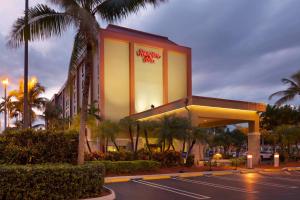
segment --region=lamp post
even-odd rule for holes
[[[9,83],[8,79],[4,79],[3,81],[2,79],[2,83],[4,86],[4,131],[7,127],[7,86]]]

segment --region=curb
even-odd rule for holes
[[[213,172],[209,171],[201,172],[192,172],[178,173],[164,174],[148,175],[128,176],[110,177],[106,177],[104,183],[105,181],[105,184],[113,183],[128,182],[132,180],[142,179],[143,180],[153,180],[170,179],[174,177],[186,178],[189,177],[198,177],[206,175],[218,176],[234,174],[235,173],[239,173],[241,172],[237,170],[233,170],[231,171],[223,171]]]
[[[283,170],[279,168],[278,169],[274,168],[276,169],[271,168],[269,169],[263,169],[260,171],[265,172],[280,172]]]
[[[83,200],[115,200],[116,198],[115,192],[109,188],[104,186],[103,187],[111,192],[110,193],[110,194],[106,196],[98,197],[94,198],[90,198],[82,199]]]
[[[284,171],[300,171],[300,167],[286,167],[281,169]]]

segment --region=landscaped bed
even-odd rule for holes
[[[67,199],[69,200],[95,197],[99,197],[103,191],[103,187],[105,168],[102,163],[89,163],[82,165],[58,164],[28,165],[0,165],[0,199],[11,200],[36,199],[44,199],[42,200],[51,199],[62,200]]]

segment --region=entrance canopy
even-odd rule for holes
[[[259,112],[264,112],[266,107],[265,104],[249,102],[232,100],[213,98],[196,96],[193,96],[182,99],[157,107],[138,113],[131,115],[131,117],[137,120],[155,120],[165,115],[175,115],[184,117],[184,116],[188,117],[190,114],[193,126],[208,127],[212,127],[248,122],[246,123],[254,122],[256,126],[258,126]],[[260,127],[256,127],[254,131],[259,131],[258,128]]]
[[[191,96],[184,99],[179,100],[135,114],[131,115],[132,118],[140,121],[149,120],[155,120],[159,119],[165,115],[174,115],[182,117],[190,117],[193,126],[208,128],[240,123],[248,123],[249,132],[248,135],[248,154],[253,156],[253,165],[259,164],[260,154],[259,112],[264,112],[266,108],[265,104],[241,101],[195,96]],[[195,154],[195,160],[200,159],[199,155]]]

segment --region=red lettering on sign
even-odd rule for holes
[[[142,49],[139,49],[136,53],[137,56],[142,57],[143,61],[143,62],[148,63],[155,63],[155,59],[157,59],[157,60],[161,58],[161,57],[158,53],[149,51],[146,51]]]

